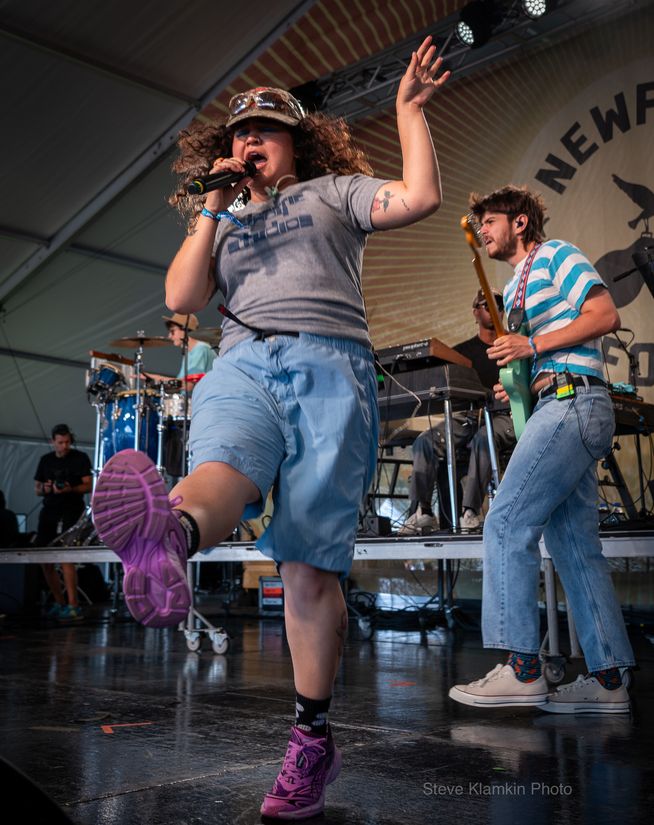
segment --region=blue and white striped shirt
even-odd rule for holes
[[[542,244],[535,257],[527,284],[525,302],[525,321],[532,337],[564,327],[580,315],[582,305],[590,289],[596,285],[605,285],[590,261],[573,244],[560,240],[550,240]],[[532,379],[540,372],[570,372],[603,378],[603,365],[599,339],[593,339],[583,344],[546,352],[538,357],[532,369]],[[508,313],[512,306],[524,260],[516,265],[514,275],[504,289],[504,303]]]

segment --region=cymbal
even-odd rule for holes
[[[120,338],[110,342],[110,346],[122,348],[136,349],[141,346],[146,347],[157,347],[169,345],[172,343],[168,337],[160,336],[146,336],[142,337],[128,337]]]
[[[134,359],[131,359],[116,353],[106,353],[90,349],[89,354],[92,358],[102,359],[104,361],[108,361],[133,366],[135,363]]]
[[[214,345],[218,343],[220,339],[222,331],[222,327],[199,327],[194,330],[188,332],[188,337]]]

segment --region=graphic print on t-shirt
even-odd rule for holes
[[[246,228],[234,231],[227,244],[227,250],[230,255],[240,250],[247,249],[266,241],[270,238],[300,229],[313,227],[313,217],[309,214],[302,214],[289,217],[289,205],[295,205],[303,200],[303,193],[280,198],[273,207],[251,215],[245,216],[242,221]]]

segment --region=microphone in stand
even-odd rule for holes
[[[226,187],[238,182],[246,177],[254,177],[257,172],[256,166],[250,161],[244,161],[245,171],[235,172],[231,170],[222,171],[192,180],[187,187],[187,193],[193,195],[201,195],[214,190]]]

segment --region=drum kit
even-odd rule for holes
[[[136,336],[120,338],[110,342],[111,347],[134,350],[134,358],[129,358],[114,352],[109,353],[92,350],[90,367],[86,374],[86,389],[89,402],[96,410],[94,466],[96,479],[107,460],[123,449],[134,449],[146,453],[156,465],[163,478],[167,474],[175,478],[186,474],[188,433],[191,411],[191,399],[193,387],[202,378],[202,374],[186,375],[184,379],[153,380],[144,373],[143,349],[173,345],[167,336],[146,336],[143,331],[138,331]],[[199,328],[189,333],[189,337],[216,345],[220,336],[220,328]]]

